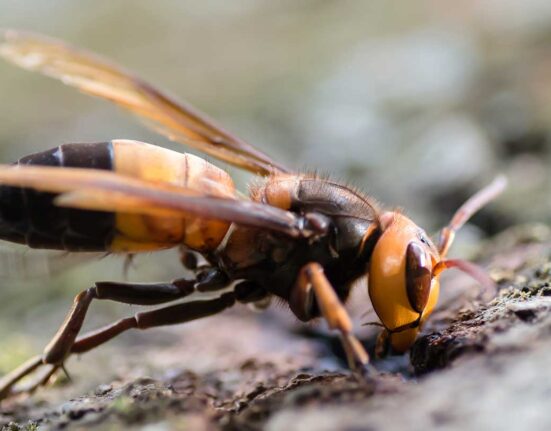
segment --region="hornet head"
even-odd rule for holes
[[[394,351],[403,352],[409,349],[415,340],[423,323],[433,311],[438,299],[440,286],[439,275],[443,270],[454,267],[469,274],[485,287],[494,288],[494,283],[484,271],[476,265],[462,260],[445,258],[448,250],[452,243],[456,232],[475,212],[503,191],[507,181],[502,177],[498,177],[495,181],[467,200],[456,212],[449,225],[442,230],[438,246],[433,243],[423,230],[407,217],[399,212],[387,212],[381,215],[379,220],[382,232],[373,250],[369,268],[369,294],[373,307],[385,329],[379,343],[391,346]]]

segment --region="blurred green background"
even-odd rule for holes
[[[506,173],[511,185],[504,196],[472,221],[460,236],[458,255],[487,236],[519,222],[551,222],[551,140],[551,2],[545,0],[433,1],[334,1],[326,0],[154,1],[137,0],[78,2],[67,0],[32,1],[0,0],[0,27],[25,29],[57,37],[107,56],[214,117],[232,131],[292,167],[320,170],[356,185],[391,207],[400,206],[431,233],[447,221],[457,205],[498,173]],[[135,139],[186,150],[149,131],[110,104],[89,98],[48,79],[0,62],[0,161],[5,162],[67,142],[90,142],[121,138]],[[123,279],[122,259],[106,258],[84,265],[2,244],[0,284],[0,374],[40,348],[61,321],[72,296],[96,279]],[[167,251],[159,256],[140,256],[127,277],[133,280],[170,279],[181,275],[176,254]],[[94,326],[125,314],[128,307],[102,305],[94,308],[86,325]],[[231,168],[242,189],[250,177]]]

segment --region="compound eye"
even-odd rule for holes
[[[407,248],[406,255],[406,285],[407,295],[411,306],[417,313],[422,313],[425,308],[429,298],[431,285],[432,273],[432,265],[431,260],[421,245],[411,241]]]

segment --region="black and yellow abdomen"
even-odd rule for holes
[[[55,195],[16,187],[0,186],[0,239],[25,244],[33,248],[57,249],[71,251],[136,252],[166,248],[181,244],[200,251],[213,250],[223,239],[229,227],[228,223],[202,219],[184,215],[178,218],[158,217],[72,209],[54,206]],[[49,150],[24,157],[15,163],[23,164],[110,170],[125,175],[158,182],[167,182],[203,193],[218,196],[233,197],[235,192],[233,182],[227,173],[196,156],[176,152],[141,142],[126,140],[114,140],[109,142],[88,144],[65,144]]]

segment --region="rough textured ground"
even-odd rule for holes
[[[3,402],[0,411],[0,423],[8,429],[87,429],[200,430],[381,430],[500,430],[517,429],[550,430],[551,422],[548,406],[551,395],[551,294],[550,231],[542,225],[511,229],[495,239],[480,253],[501,287],[496,297],[488,302],[477,300],[470,281],[460,278],[450,278],[440,309],[412,350],[410,366],[404,356],[376,362],[378,368],[395,371],[384,373],[373,382],[358,382],[342,368],[333,338],[313,327],[301,332],[282,309],[261,318],[240,311],[173,330],[159,331],[153,339],[144,333],[132,334],[123,345],[106,346],[103,353],[92,353],[68,364],[75,377],[73,384],[65,382],[33,395]],[[367,346],[373,342],[372,332],[365,334]]]
[[[103,54],[219,120],[221,124],[291,168],[313,167],[351,181],[389,206],[402,205],[419,225],[432,230],[447,222],[456,207],[499,172],[511,180],[507,192],[464,227],[454,247],[459,255],[505,227],[530,220],[551,223],[550,193],[551,185],[551,2],[542,0],[466,2],[409,1],[322,1],[154,2],[143,0],[76,2],[69,0],[38,2],[0,0],[0,26],[42,32]],[[281,308],[256,317],[242,307],[218,317],[175,328],[125,334],[103,348],[67,363],[73,382],[62,379],[53,387],[0,405],[0,424],[38,422],[41,428],[144,429],[218,429],[351,430],[422,429],[465,430],[550,429],[547,403],[550,397],[548,295],[549,229],[543,227],[516,229],[494,240],[479,256],[500,281],[500,296],[493,302],[479,300],[472,282],[460,275],[446,274],[442,300],[412,354],[375,362],[378,368],[392,374],[376,387],[357,385],[344,371],[338,341],[316,326],[301,327]],[[140,126],[120,111],[42,78],[2,63],[0,69],[0,154],[3,164],[66,142],[97,142],[119,137],[136,139],[185,150]],[[52,266],[4,258],[0,244],[0,374],[39,351],[61,322],[70,298],[98,278],[120,277],[120,267],[68,274],[46,280]],[[158,280],[180,275],[178,258],[147,256],[136,280]],[[95,304],[85,325],[92,329],[136,310],[121,305]],[[354,308],[360,322],[375,319],[372,313],[359,319],[367,307],[365,291],[359,290]],[[374,327],[356,327],[368,347],[374,345]],[[232,173],[244,191],[245,177]],[[35,280],[29,284],[19,281],[22,274]]]

